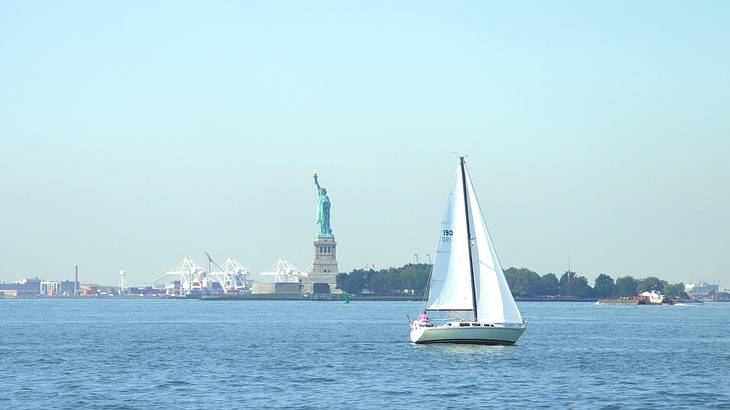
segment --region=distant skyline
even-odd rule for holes
[[[569,253],[573,270],[593,280],[598,274],[656,276],[672,281],[717,281],[730,287],[730,189],[730,52],[730,2],[523,2],[517,5],[494,2],[213,2],[44,2],[2,1],[0,9],[0,281],[12,281],[32,274],[54,279],[71,278],[78,263],[82,281],[115,284],[122,269],[130,284],[140,284],[170,269],[188,255],[205,267],[204,250],[220,261],[232,255],[257,274],[283,256],[303,270],[311,263],[316,223],[316,193],[311,176],[317,172],[332,201],[332,222],[342,272],[373,264],[377,267],[398,266],[434,253],[443,210],[457,160],[453,152],[464,153],[502,264],[558,274],[567,269]]]

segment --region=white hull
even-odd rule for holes
[[[513,345],[526,329],[525,325],[497,325],[479,324],[475,326],[473,323],[456,322],[452,322],[441,325],[428,327],[413,323],[410,336],[412,342],[420,344],[431,343],[456,343],[477,344],[500,345]]]

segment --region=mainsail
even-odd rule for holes
[[[430,289],[427,304],[427,310],[470,311],[477,310],[475,319],[482,322],[497,323],[522,323],[522,318],[510,291],[495,251],[480,208],[468,170],[460,165],[457,169],[448,200],[430,283]],[[474,303],[472,294],[476,294],[476,303]],[[470,232],[467,236],[467,219]],[[470,258],[474,266],[469,267]],[[472,271],[474,282],[472,293]]]

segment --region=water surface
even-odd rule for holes
[[[0,300],[0,408],[91,408],[261,408],[266,407],[367,409],[377,407],[413,408],[538,407],[693,407],[730,408],[730,303],[681,306],[604,306],[586,303],[519,303],[529,327],[516,346],[410,345],[405,314],[417,315],[420,302],[354,302],[348,305],[336,302],[158,300]]]

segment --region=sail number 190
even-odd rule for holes
[[[453,236],[453,230],[449,230],[447,229],[442,231],[442,242],[450,242],[451,240],[451,236]]]

